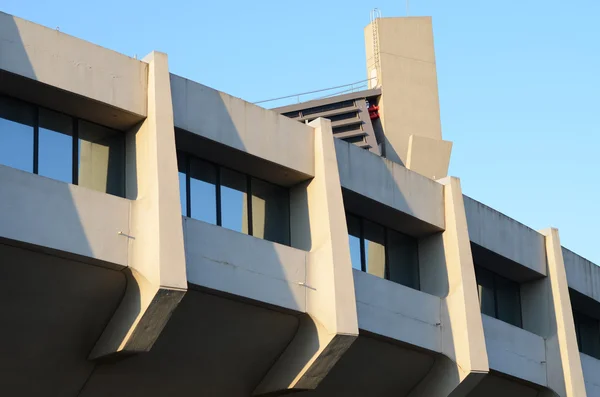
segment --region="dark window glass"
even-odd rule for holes
[[[363,219],[364,250],[366,262],[366,271],[369,273],[377,276],[383,278],[385,277],[385,231],[383,226],[377,224]]]
[[[482,313],[492,317],[496,317],[496,306],[494,286],[494,274],[486,269],[480,267],[476,267],[476,279],[478,286],[479,300]]]
[[[475,266],[475,271],[481,310],[482,313],[498,319],[518,327],[522,327],[521,310],[520,288],[519,284],[479,266]]]
[[[497,318],[510,324],[520,327],[522,326],[521,315],[521,311],[520,288],[519,284],[503,277],[496,275],[496,291],[497,313]]]
[[[34,123],[35,115],[35,109],[31,106],[25,103],[5,97],[0,96],[0,164],[23,170],[29,172],[33,172]]]
[[[84,121],[79,121],[78,138],[78,185],[102,192],[123,197],[125,193],[125,135],[121,132]]]
[[[376,223],[350,214],[346,214],[351,259],[353,268],[364,271],[382,278],[416,289],[420,289],[419,277],[418,240]]]
[[[220,171],[221,193],[221,225],[226,228],[248,234],[248,213],[247,190],[247,180],[245,175],[222,167]]]
[[[251,181],[252,205],[252,235],[256,237],[283,244],[290,245],[290,218],[289,195],[288,189],[254,178]]]
[[[73,122],[71,117],[59,113],[44,109],[39,109],[39,174],[53,179],[69,183],[73,183],[73,141],[72,130]]]
[[[196,158],[190,158],[190,187],[191,212],[190,217],[213,224],[217,224],[217,198],[216,193],[217,171],[215,166],[209,163]]]
[[[418,250],[418,241],[417,239],[390,229],[388,229],[388,238],[387,242],[388,258],[388,276],[390,280],[415,289],[419,289],[419,273]]]
[[[600,359],[600,321],[596,319],[574,310],[574,319],[578,343],[579,351],[593,357]]]

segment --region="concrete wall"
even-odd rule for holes
[[[563,247],[562,250],[566,272],[567,279],[569,287],[595,300],[600,302],[600,268],[595,264]]]
[[[443,186],[438,183],[409,170],[402,166],[389,160],[373,154],[341,140],[336,140],[335,145],[340,173],[340,180],[343,187],[375,201],[412,216],[441,229],[445,227],[443,205]]]
[[[148,65],[143,62],[49,28],[0,12],[0,69],[66,91],[101,102],[140,116],[146,116],[146,109]]]
[[[586,392],[588,397],[600,397],[600,379],[597,374],[600,374],[600,360],[589,356],[583,353],[580,353],[580,356],[583,374],[584,375]]]
[[[452,143],[442,140],[432,23],[430,17],[411,17],[409,18],[380,18],[364,29],[367,64],[367,78],[378,77],[369,81],[371,86],[378,85],[382,87],[382,94],[379,100],[379,112],[385,138],[384,153],[386,157],[430,178],[437,179],[447,175]],[[377,46],[373,38],[374,29],[377,33]],[[379,68],[376,64],[377,54],[379,58]]]
[[[314,133],[312,128],[274,112],[260,107],[192,81],[171,74],[172,96],[175,126],[208,139],[310,176],[314,175]]]
[[[306,312],[306,288],[303,284],[306,280],[307,252],[247,235],[189,218],[183,217],[188,282],[208,288],[233,294],[304,313]]]
[[[546,369],[546,355],[544,338],[486,315],[482,315],[483,324],[490,369],[525,380],[543,386],[547,386]]]
[[[129,234],[130,201],[125,199],[69,184],[0,165],[0,237],[6,238],[99,260],[113,265],[128,266],[128,239],[119,233]]]
[[[404,342],[439,353],[442,351],[441,342],[441,301],[439,297],[427,294],[358,270],[353,270],[356,296],[359,329]]]
[[[498,254],[530,269],[541,275],[546,275],[546,264],[544,238],[541,234],[489,207],[477,201],[465,196],[464,200],[470,238],[473,243]]]

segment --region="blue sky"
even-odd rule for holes
[[[411,0],[411,15],[433,15],[443,135],[454,143],[450,173],[461,178],[464,193],[536,229],[552,226],[560,229],[562,244],[600,265],[598,196],[600,192],[596,179],[600,164],[600,0],[555,1],[551,0]],[[34,21],[129,55],[142,57],[153,49],[168,53],[172,72],[251,101],[275,97],[349,83],[365,78],[363,27],[369,22],[369,12],[374,7],[381,9],[384,17],[405,15],[405,1],[306,0],[301,2],[281,1],[162,1],[0,0],[0,10]]]

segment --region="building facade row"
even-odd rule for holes
[[[290,392],[318,396],[600,396],[600,268],[561,246],[557,229],[533,230],[462,194],[459,178],[445,176],[447,158],[430,168],[419,155],[422,151],[449,157],[448,144],[434,137],[394,136],[391,145],[398,153],[383,158],[371,132],[367,149],[334,137],[332,121],[321,116],[305,124],[170,73],[166,54],[153,52],[140,61],[0,12],[0,276],[5,347],[0,355],[0,387],[15,396],[159,396],[192,393],[209,396],[283,395]],[[380,20],[382,46],[386,45],[384,30],[400,26],[403,33],[419,35],[431,28],[428,18]],[[386,97],[386,60],[379,67],[383,124],[406,123],[391,116],[396,94]],[[398,148],[406,146],[410,161]]]

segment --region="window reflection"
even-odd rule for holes
[[[190,158],[190,190],[191,210],[190,217],[213,224],[217,224],[217,199],[216,195],[217,175],[216,167],[208,162],[195,158]]]
[[[221,193],[221,225],[226,228],[248,234],[248,218],[247,195],[247,185],[246,176],[240,173],[222,167],[220,171]]]
[[[200,220],[260,238],[286,245],[290,245],[290,209],[289,190],[276,185],[227,168],[215,165],[182,152],[177,152],[178,163],[180,195],[182,214]]]
[[[124,196],[125,192],[125,135],[121,132],[106,128],[102,126],[84,121],[79,121],[78,136],[78,184],[91,189],[119,196]]]
[[[363,270],[361,262],[361,230],[360,219],[352,215],[347,214],[346,218],[349,237],[350,253],[352,265],[353,268],[359,270]]]
[[[366,262],[366,271],[369,273],[382,278],[385,278],[385,266],[386,262],[385,253],[385,232],[383,226],[374,223],[367,220],[363,220],[364,249]]]
[[[38,173],[43,176],[69,183],[73,183],[73,165],[72,161],[73,157],[72,119],[65,115],[45,109],[39,109],[39,166]]]
[[[19,101],[9,98],[0,96],[0,164],[15,168],[29,172],[33,172],[34,154],[33,148],[34,142],[34,120],[35,116],[33,107]]]

